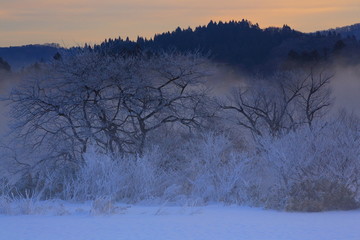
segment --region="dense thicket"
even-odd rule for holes
[[[203,204],[213,201],[261,206],[292,211],[315,211],[358,208],[360,201],[360,152],[360,124],[358,118],[343,113],[332,116],[328,113],[332,103],[330,87],[332,75],[323,70],[280,72],[264,79],[257,79],[242,85],[225,97],[214,97],[204,80],[214,69],[207,59],[196,53],[167,52],[109,55],[95,51],[86,50],[63,56],[32,69],[12,92],[7,100],[11,109],[12,139],[1,144],[1,160],[6,169],[2,168],[0,195],[4,198],[23,196],[42,199],[57,198],[80,201],[102,198],[127,202],[150,201]]]

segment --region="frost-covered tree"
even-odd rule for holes
[[[23,140],[33,150],[47,152],[42,159],[46,160],[53,159],[53,163],[63,160],[79,165],[83,154],[87,149],[89,145],[97,145],[104,153],[115,154],[136,153],[142,155],[148,134],[168,124],[191,127],[197,126],[209,115],[206,110],[207,98],[207,93],[202,84],[202,78],[207,74],[206,60],[197,54],[158,53],[153,55],[121,56],[114,57],[86,51],[72,55],[65,56],[61,59],[45,65],[24,80],[21,85],[13,90],[10,96],[11,113],[13,120],[14,133],[18,140]]]
[[[250,130],[256,136],[262,136],[270,133],[273,137],[290,131],[305,123],[311,127],[313,120],[327,113],[331,103],[330,89],[329,87],[332,76],[323,72],[319,72],[311,71],[310,74],[287,72],[277,73],[270,79],[258,82],[248,87],[244,87],[234,90],[226,102],[221,104],[224,110],[234,113],[232,117],[237,124]]]

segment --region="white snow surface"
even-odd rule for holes
[[[316,213],[292,213],[237,206],[229,206],[213,205],[198,207],[150,206],[128,205],[118,205],[117,213],[109,215],[98,215],[91,213],[91,204],[65,204],[62,208],[61,215],[52,213],[33,215],[0,215],[0,240],[110,240],[139,240],[144,239],[149,240],[174,239],[185,240],[218,239],[230,240],[234,239],[255,240],[360,240],[360,211],[339,211]]]

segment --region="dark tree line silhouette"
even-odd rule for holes
[[[138,37],[136,41],[132,41],[127,38],[108,39],[101,43],[92,47],[87,45],[86,47],[91,49],[109,54],[116,54],[131,55],[136,54],[144,50],[149,51],[158,51],[172,49],[182,52],[200,51],[202,54],[209,55],[212,60],[222,63],[233,65],[250,71],[262,69],[266,66],[268,68],[274,69],[288,61],[301,63],[319,61],[326,61],[336,53],[340,53],[342,49],[349,47],[353,50],[360,51],[360,45],[356,38],[349,37],[344,40],[339,33],[331,32],[318,32],[311,34],[306,34],[292,29],[286,25],[281,28],[272,27],[261,29],[258,24],[253,24],[249,21],[243,20],[241,21],[217,22],[211,21],[205,26],[199,26],[194,29],[190,28],[185,29],[177,28],[173,31],[155,35],[152,39]]]
[[[210,57],[210,59],[223,64],[228,64],[243,70],[253,72],[271,70],[276,70],[280,67],[291,68],[295,66],[312,65],[317,62],[328,62],[339,56],[348,63],[360,63],[360,43],[354,35],[342,35],[334,30],[311,33],[304,33],[294,30],[285,24],[282,28],[272,27],[263,29],[247,20],[220,22],[210,21],[207,25],[182,29],[178,27],[174,31],[157,34],[151,39],[140,37],[133,41],[128,38],[105,39],[102,43],[93,45],[87,44],[83,47],[75,47],[68,49],[61,48],[57,45],[33,45],[18,47],[0,48],[0,55],[14,70],[40,61],[48,61],[54,58],[59,59],[63,53],[86,49],[110,55],[121,55],[126,56],[165,51],[170,49],[183,53],[195,51]]]

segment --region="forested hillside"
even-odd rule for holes
[[[94,46],[94,50],[115,54],[132,54],[144,49],[148,50],[175,49],[182,52],[195,51],[199,51],[204,54],[208,54],[213,61],[232,65],[247,71],[272,70],[287,65],[289,61],[299,63],[310,63],[333,60],[335,55],[339,55],[341,51],[344,56],[356,62],[360,60],[358,56],[350,53],[360,53],[360,44],[355,38],[344,38],[339,34],[333,32],[306,34],[292,29],[285,25],[281,28],[271,28],[261,29],[258,24],[254,24],[245,20],[240,21],[220,22],[211,21],[205,26],[200,26],[194,29],[189,28],[185,29],[178,28],[174,31],[155,35],[153,39],[146,39],[139,37],[135,42],[128,39],[107,39],[103,43]]]
[[[356,36],[356,25],[325,31],[307,34],[295,30],[286,25],[281,28],[272,27],[261,29],[258,24],[253,24],[248,20],[241,21],[217,22],[210,21],[207,25],[183,29],[179,27],[173,31],[154,35],[150,40],[139,36],[134,42],[126,38],[106,39],[103,43],[92,45],[85,43],[85,47],[96,51],[114,55],[132,55],[144,51],[152,52],[173,49],[184,53],[197,51],[204,55],[209,56],[211,60],[220,63],[234,66],[241,70],[253,72],[262,71],[272,71],[279,68],[286,68],[301,64],[313,64],[320,61],[327,62],[332,61],[340,56],[348,62],[356,63],[360,61],[360,44]],[[0,56],[9,63],[13,70],[17,70],[32,64],[51,60],[56,53],[77,50],[82,47],[76,47],[65,49],[56,44],[48,45],[31,45],[19,47],[0,48]]]

